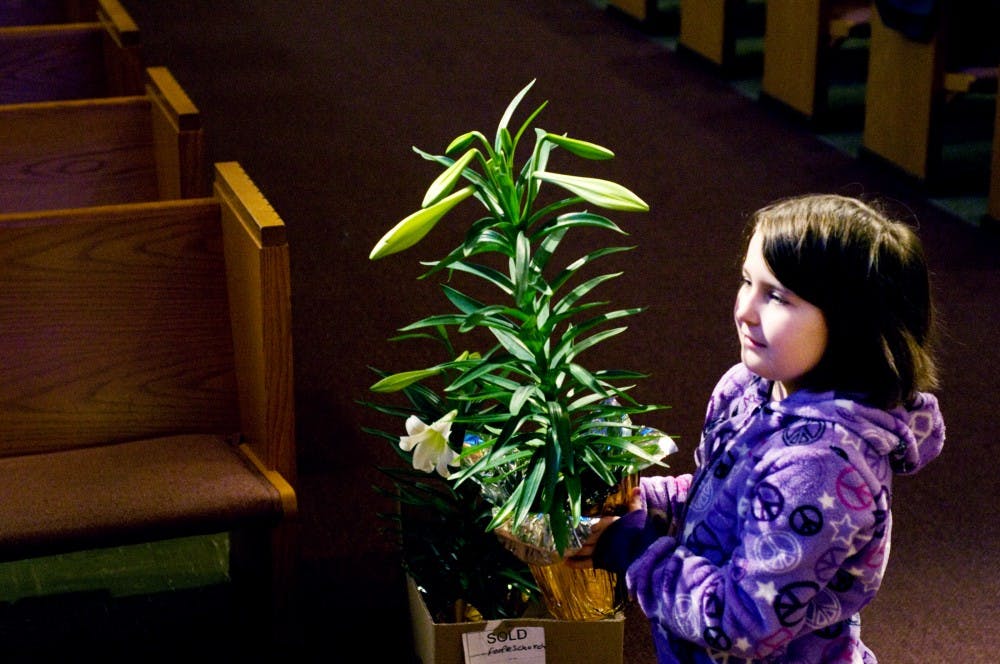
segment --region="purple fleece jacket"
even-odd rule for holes
[[[939,454],[944,442],[944,423],[935,397],[922,393],[910,408],[876,409],[834,393],[797,392],[779,403],[769,400],[771,382],[754,375],[741,364],[727,371],[711,396],[701,442],[696,457],[698,469],[694,477],[643,477],[641,487],[647,513],[660,515],[638,526],[644,546],[627,567],[626,584],[651,622],[659,663],[759,662],[797,664],[877,661],[860,640],[859,611],[875,597],[887,564],[892,522],[890,508],[893,475],[914,473]],[[677,519],[677,536],[663,534],[663,515]],[[623,518],[623,526],[613,538],[636,539]]]

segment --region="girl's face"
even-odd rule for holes
[[[749,244],[742,271],[742,278],[735,305],[734,316],[741,347],[741,361],[752,371],[763,378],[775,381],[778,395],[790,394],[800,387],[800,380],[820,362],[827,344],[828,330],[822,311],[786,288],[777,280],[765,262],[762,252],[762,237],[756,231]]]

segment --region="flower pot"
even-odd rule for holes
[[[528,565],[539,588],[549,612],[558,619],[583,621],[607,619],[622,610],[624,598],[616,593],[617,578],[615,574],[599,569],[584,569],[567,566],[553,544],[553,540],[547,518],[537,515],[529,518],[513,531],[503,527],[496,531],[509,550]],[[577,548],[589,536],[592,525],[603,516],[623,513],[627,508],[632,491],[638,484],[638,475],[629,475],[624,478],[617,488],[597,505],[592,505],[577,527],[572,529],[571,540]],[[570,555],[572,550],[563,553]]]

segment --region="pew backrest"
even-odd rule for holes
[[[166,67],[147,67],[145,91],[142,95],[0,105],[0,212],[10,212],[101,205],[204,196],[208,188],[204,163],[204,139],[200,113]]]
[[[118,0],[100,0],[95,12],[85,21],[31,24],[0,27],[0,104],[142,94],[144,82],[143,57],[138,26]]]
[[[216,164],[215,195],[210,197],[0,215],[0,422],[0,456],[22,455],[191,433],[239,434],[262,464],[292,482],[295,476],[289,278],[284,225],[237,163]]]

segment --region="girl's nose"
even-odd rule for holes
[[[746,289],[741,289],[736,298],[734,309],[734,315],[737,321],[753,325],[756,321],[756,311],[753,305],[753,298],[750,292]]]

